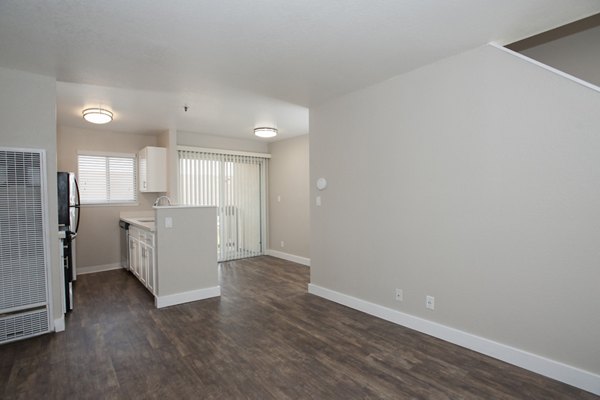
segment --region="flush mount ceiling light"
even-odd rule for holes
[[[269,138],[274,137],[276,136],[278,131],[276,128],[266,127],[259,127],[254,129],[254,134],[259,137],[264,138]]]
[[[104,124],[113,121],[113,113],[110,111],[99,107],[97,108],[87,108],[82,111],[83,117],[88,122],[96,124]]]

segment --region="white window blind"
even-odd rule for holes
[[[265,236],[265,183],[267,159],[262,157],[243,155],[210,153],[205,151],[179,150],[179,189],[178,198],[181,203],[192,205],[216,206],[218,211],[217,229],[218,235],[218,261],[224,261],[260,255],[264,253],[263,245]]]
[[[136,171],[135,165],[136,161],[135,155],[100,155],[78,154],[78,176],[81,200],[81,204],[95,204],[136,202],[137,198]]]

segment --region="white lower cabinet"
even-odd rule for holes
[[[154,248],[149,246],[147,249],[147,273],[146,286],[152,293],[156,295],[156,277]]]
[[[129,239],[129,253],[130,257],[129,262],[130,262],[129,269],[135,276],[139,276],[139,241],[137,236],[132,235],[132,230],[130,227],[129,232],[130,232]]]
[[[146,287],[147,269],[148,264],[147,259],[147,249],[145,243],[147,232],[145,231],[139,231],[139,272],[138,278]]]
[[[156,266],[154,246],[154,240],[155,236],[153,232],[130,226],[129,231],[130,265],[130,269],[135,276],[149,289],[152,294],[156,295]]]

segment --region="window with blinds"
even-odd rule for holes
[[[78,178],[80,190],[81,204],[88,204],[133,203],[137,202],[136,169],[136,160],[135,155],[131,154],[113,155],[91,154],[78,154]]]
[[[180,149],[178,153],[179,167],[178,198],[180,203],[192,205],[217,206],[218,260],[224,261],[260,255],[264,253],[263,245],[266,234],[266,219],[265,186],[267,158],[247,155],[213,153],[205,151],[185,150]]]

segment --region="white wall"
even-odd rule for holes
[[[81,220],[76,245],[77,259],[77,273],[93,270],[97,267],[109,267],[120,263],[119,222],[119,215],[120,211],[151,210],[154,201],[161,193],[142,193],[138,192],[138,205],[114,205],[110,206],[98,205],[91,205],[83,206],[81,210]],[[136,153],[145,146],[157,146],[157,136],[104,131],[106,130],[83,129],[64,126],[59,126],[58,131],[58,170],[78,173],[77,151],[91,151],[121,153]]]
[[[177,131],[177,145],[190,146],[215,149],[227,150],[244,151],[262,153],[268,153],[268,142],[255,139],[252,132],[249,133],[249,140],[233,138],[181,131]]]
[[[48,212],[50,240],[52,294],[54,319],[60,318],[62,314],[61,306],[61,294],[64,287],[60,280],[60,269],[61,265],[58,252],[59,244],[58,240],[56,165],[56,80],[52,78],[24,72],[0,68],[0,146],[11,147],[42,149],[46,150],[47,177],[48,189],[46,193],[49,205]]]
[[[599,261],[600,225],[600,94],[517,58],[489,45],[433,64],[310,109],[310,167],[311,182],[324,175],[330,186],[321,193],[323,205],[317,208],[311,199],[311,282],[316,285],[458,329],[600,375]],[[425,310],[425,295],[435,295],[436,311]],[[404,288],[404,302],[394,301],[395,288]],[[317,191],[311,186],[312,200]]]
[[[269,161],[269,249],[304,258],[310,258],[309,249],[309,230],[310,226],[309,215],[309,135],[305,135],[275,142],[269,144],[269,151],[272,157]],[[283,240],[284,247],[280,246]]]

